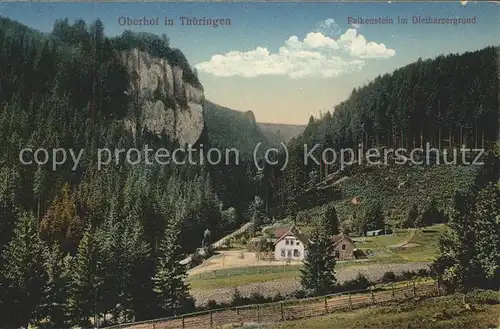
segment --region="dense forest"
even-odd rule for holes
[[[427,142],[437,148],[466,146],[470,148],[484,148],[497,140],[498,130],[498,59],[499,47],[488,47],[481,50],[459,54],[442,55],[436,58],[418,61],[387,74],[378,77],[366,85],[353,90],[349,98],[335,107],[332,112],[326,112],[320,119],[310,118],[308,126],[303,135],[303,140],[310,144],[321,143],[326,147],[343,148],[357,148],[358,143],[363,143],[366,148],[377,146],[413,148],[424,146]]]
[[[338,162],[328,168],[324,165],[320,166],[310,161],[308,165],[304,166],[304,144],[310,150],[313,146],[319,144],[314,154],[317,159],[321,159],[321,152],[330,147],[339,153],[341,149],[353,149],[357,153],[360,144],[364,149],[373,148],[405,148],[409,151],[415,148],[426,148],[427,142],[430,147],[441,149],[460,148],[464,145],[469,149],[480,148],[491,151],[498,140],[499,123],[498,76],[498,63],[499,47],[488,47],[481,50],[459,54],[442,55],[432,59],[420,60],[374,79],[366,85],[354,89],[349,98],[318,118],[311,117],[304,133],[290,142],[288,146],[290,157],[285,174],[277,188],[271,194],[276,196],[274,203],[279,206],[281,213],[295,216],[299,210],[311,206],[311,200],[302,197],[309,183],[321,181],[329,173],[339,170]],[[344,170],[338,177],[354,174],[362,177],[364,166],[354,166]],[[383,182],[394,178],[382,175],[377,184],[389,186]],[[419,173],[418,168],[407,168],[407,176]],[[450,175],[455,175],[460,172],[460,168],[451,168]],[[362,190],[373,190],[373,185],[365,186]],[[392,189],[391,194],[399,194]],[[423,176],[423,167],[419,175]],[[425,176],[433,175],[429,171]],[[272,174],[269,180],[273,180]]]
[[[66,20],[55,21],[53,32],[44,34],[2,17],[0,23],[0,135],[2,142],[0,146],[0,314],[14,315],[0,318],[0,327],[15,327],[42,322],[57,329],[75,324],[85,325],[95,316],[102,319],[103,314],[114,314],[113,321],[129,321],[176,314],[193,306],[183,281],[186,269],[177,263],[186,255],[201,247],[208,232],[215,239],[236,226],[252,195],[246,196],[235,193],[246,184],[251,184],[246,170],[240,171],[226,167],[166,165],[119,165],[97,170],[95,149],[104,147],[139,148],[143,146],[172,148],[178,145],[166,134],[155,134],[138,124],[135,131],[126,128],[123,118],[136,115],[141,99],[136,95],[126,93],[130,80],[118,57],[120,50],[136,48],[167,60],[172,65],[182,68],[184,80],[195,86],[202,86],[181,51],[170,46],[168,38],[126,31],[120,37],[110,38],[105,36],[103,23],[99,19],[89,25],[81,20],[71,24]],[[93,150],[84,153],[78,167],[74,171],[68,163],[53,171],[50,165],[21,165],[18,152],[24,147],[52,149],[56,148]],[[199,141],[210,146],[206,130]],[[214,188],[225,189],[226,193],[218,193]]]

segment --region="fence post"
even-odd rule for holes
[[[372,303],[375,304],[375,297],[373,291],[374,290],[370,290],[371,295]]]
[[[213,311],[211,311],[209,312],[210,316],[210,327],[213,327]]]
[[[329,311],[328,312],[328,307],[327,296],[325,296],[324,299],[325,312],[328,313]]]
[[[391,286],[392,298],[394,298],[395,297],[395,293],[394,282]]]
[[[260,307],[261,306],[257,305],[257,322],[260,323]]]
[[[185,329],[185,320],[184,316],[181,316],[182,324],[182,329]]]
[[[284,318],[284,313],[283,302],[280,302],[280,307],[281,319],[282,321],[286,320]]]
[[[352,304],[351,295],[349,292],[348,297],[348,303],[350,311],[352,308]]]
[[[413,296],[416,297],[416,288],[415,279],[413,282]]]

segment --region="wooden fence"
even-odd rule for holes
[[[380,289],[345,292],[319,297],[291,300],[286,300],[281,302],[252,305],[211,310],[187,314],[180,316],[112,326],[106,329],[186,329],[219,328],[230,325],[242,325],[246,323],[269,323],[294,320],[324,315],[337,311],[352,309],[399,300],[400,301],[419,296],[436,296],[440,294],[436,281],[424,282],[412,281],[411,283],[388,286]]]

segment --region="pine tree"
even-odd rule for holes
[[[326,294],[332,291],[336,283],[335,270],[335,264],[333,244],[329,237],[324,230],[318,229],[312,233],[309,245],[307,247],[307,253],[304,261],[304,265],[301,269],[301,284],[303,289],[315,295]]]
[[[182,249],[180,242],[180,224],[177,218],[169,223],[165,231],[160,247],[160,254],[158,258],[158,263],[156,269],[156,273],[153,279],[154,285],[154,290],[157,295],[158,305],[162,309],[166,316],[178,315],[187,310],[193,307],[194,304],[192,299],[189,295],[188,287],[184,280],[187,276],[185,266],[179,263],[183,258]]]
[[[384,227],[384,219],[381,205],[378,203],[376,203],[372,205],[369,205],[369,207],[365,213],[363,220],[364,227],[364,231],[376,230],[385,228]]]
[[[98,290],[102,284],[102,279],[98,275],[101,265],[101,261],[98,254],[99,242],[95,237],[94,233],[88,228],[79,244],[76,257],[71,261],[71,279],[69,293],[70,294],[69,301],[70,311],[72,314],[72,319],[76,321],[80,324],[88,324],[90,318],[96,315],[97,309],[97,302],[100,293],[106,293]]]
[[[38,224],[36,218],[31,214],[24,213],[18,220],[14,232],[14,236],[4,252],[3,257],[5,262],[2,271],[2,281],[4,285],[7,303],[4,314],[9,314],[12,323],[8,326],[17,326],[28,327],[28,324],[33,323],[40,315],[40,305],[42,300],[46,282],[46,274],[43,267],[43,254],[46,247],[39,237],[38,232]]]
[[[264,203],[260,197],[256,196],[252,202],[250,204],[248,210],[248,215],[250,218],[252,222],[251,230],[252,235],[256,235],[255,234],[265,222],[264,205]]]
[[[44,267],[47,274],[48,281],[44,292],[43,309],[43,315],[50,319],[50,324],[54,329],[66,327],[68,319],[68,311],[67,304],[69,281],[69,262],[71,258],[69,255],[65,256],[56,242],[51,246],[46,248],[44,256]]]
[[[323,214],[320,221],[320,224],[325,231],[327,235],[331,236],[339,234],[339,221],[336,210],[334,205],[331,204],[326,207],[326,209]]]
[[[444,214],[438,209],[436,200],[432,199],[425,207],[423,211],[418,217],[416,222],[416,226],[426,226],[438,223],[442,223],[445,222],[446,218]]]
[[[121,250],[120,257],[122,261],[120,265],[121,271],[121,276],[119,279],[122,284],[122,291],[120,295],[120,303],[124,312],[123,316],[125,321],[131,321],[145,318],[153,307],[154,302],[153,287],[153,283],[150,279],[154,273],[154,264],[151,259],[151,249],[149,244],[145,239],[144,231],[138,219],[131,214],[126,218],[121,240]]]
[[[99,284],[97,293],[96,306],[97,312],[104,314],[114,309],[120,302],[123,281],[122,280],[123,263],[126,261],[123,257],[123,251],[120,247],[122,237],[121,235],[120,224],[114,214],[112,213],[95,233],[95,241],[98,241],[97,248],[97,254],[98,260],[95,274],[99,279]]]
[[[15,170],[10,169],[6,167],[2,167],[0,170],[0,253],[11,240],[13,231],[15,225],[15,220],[18,216],[18,208],[17,203],[18,195],[17,190],[20,185],[20,174]],[[2,265],[3,259],[0,258],[0,268]]]
[[[408,212],[408,213],[405,219],[402,223],[403,228],[411,228],[415,227],[419,216],[419,212],[418,208],[416,204],[413,204]]]
[[[478,260],[485,274],[486,281],[500,283],[500,184],[490,183],[478,193],[476,200],[476,205],[473,214],[476,239],[474,246],[477,253]]]
[[[77,243],[83,235],[83,223],[77,212],[75,197],[71,193],[68,182],[62,188],[59,194],[54,200],[41,222],[41,231],[44,238],[51,241],[56,241],[60,244],[64,251],[73,252],[75,251]]]
[[[436,260],[432,265],[433,271],[448,290],[455,290],[467,292],[474,286],[474,281],[480,279],[476,276],[478,267],[477,260],[474,256],[474,244],[476,240],[471,213],[473,210],[474,197],[469,193],[456,193],[454,200],[454,208],[453,215],[449,223],[451,230],[448,234],[443,235],[438,242],[439,255]]]

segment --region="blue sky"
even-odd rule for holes
[[[207,98],[219,104],[243,111],[252,110],[260,122],[306,123],[309,116],[327,110],[347,98],[353,88],[364,84],[375,77],[422,58],[479,49],[489,45],[498,45],[500,32],[498,21],[500,6],[494,3],[470,2],[464,5],[457,1],[433,3],[253,3],[0,3],[0,14],[42,31],[50,32],[56,19],[68,17],[71,22],[81,17],[89,22],[98,17],[104,22],[106,34],[112,36],[120,34],[126,29],[168,35],[173,46],[181,49],[191,64],[197,67]],[[215,28],[204,26],[119,26],[118,19],[123,16],[132,18],[159,17],[161,22],[166,15],[178,22],[178,17],[230,18],[231,26]],[[476,17],[476,24],[457,25],[411,24],[412,16],[453,17]],[[351,26],[348,22],[348,16],[365,18],[384,17],[407,17],[410,22],[405,25],[395,24]]]

